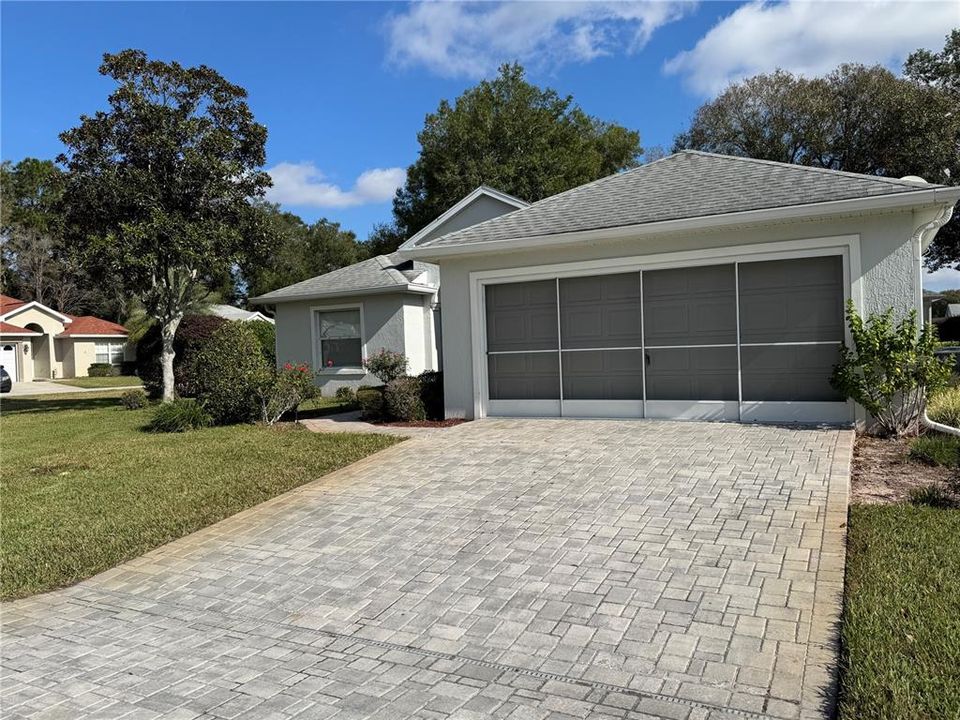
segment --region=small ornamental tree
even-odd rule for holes
[[[257,389],[257,397],[260,408],[262,421],[268,425],[273,425],[291,410],[295,413],[303,402],[315,396],[317,389],[314,383],[315,373],[308,365],[286,363]]]
[[[386,384],[406,375],[408,364],[408,358],[402,353],[382,348],[364,361],[364,367],[367,371],[376,376]]]
[[[846,397],[853,399],[869,412],[882,433],[897,436],[918,431],[920,418],[923,414],[928,396],[946,385],[951,373],[951,362],[936,358],[937,336],[931,324],[918,330],[915,310],[895,324],[892,307],[881,314],[870,314],[865,322],[848,300],[846,314],[854,348],[843,348],[840,361],[834,369],[830,384]]]
[[[68,171],[62,200],[66,241],[91,273],[141,301],[160,327],[161,343],[162,397],[166,403],[174,398],[174,335],[198,290],[226,274],[236,265],[266,255],[274,238],[253,204],[272,183],[264,169],[267,128],[256,122],[246,101],[247,93],[207,66],[189,67],[149,59],[144,52],[133,49],[105,55],[99,73],[116,83],[105,110],[81,117],[79,125],[59,135],[67,150],[57,159]]]

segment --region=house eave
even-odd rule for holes
[[[741,226],[760,225],[793,220],[821,219],[841,215],[854,215],[916,207],[931,207],[946,204],[953,204],[960,200],[960,187],[938,187],[888,195],[806,204],[638,224],[543,235],[468,243],[458,245],[400,248],[401,255],[419,260],[434,261],[453,256],[466,256],[585,243],[626,240],[652,235],[688,231],[704,231]]]
[[[260,305],[271,305],[283,303],[310,300],[368,295],[393,294],[400,294],[407,293],[433,295],[438,291],[438,287],[416,284],[408,284],[404,285],[397,285],[379,286],[328,292],[311,292],[279,297],[271,297],[267,295],[250,298],[248,302]]]

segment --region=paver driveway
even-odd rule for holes
[[[738,718],[818,716],[834,651],[828,639],[839,610],[848,470],[852,436],[850,431],[638,421],[486,420],[409,441],[69,589],[3,606],[3,717],[248,718]]]

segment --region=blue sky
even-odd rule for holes
[[[525,63],[531,80],[572,95],[588,113],[640,130],[644,146],[669,146],[697,106],[731,80],[779,66],[809,75],[824,72],[845,61],[878,62],[897,68],[906,54],[920,46],[939,48],[951,26],[960,25],[958,5],[949,2],[913,3],[901,1],[806,3],[790,0],[776,4],[710,2],[434,3],[46,3],[2,2],[0,61],[0,154],[13,162],[27,156],[53,158],[61,149],[57,133],[75,125],[80,115],[102,108],[112,84],[96,72],[102,53],[134,46],[154,57],[210,66],[249,90],[251,110],[269,130],[267,165],[276,180],[272,198],[308,220],[326,216],[365,238],[374,224],[390,218],[390,196],[418,151],[416,136],[427,113],[495,70],[499,63],[515,59]],[[960,275],[946,273],[931,279],[931,287],[960,286]]]

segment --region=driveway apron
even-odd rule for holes
[[[2,607],[2,709],[4,718],[458,718],[645,718],[825,718],[831,709],[843,570],[851,430],[645,421],[514,419],[471,422],[404,443],[65,590],[6,604]]]

